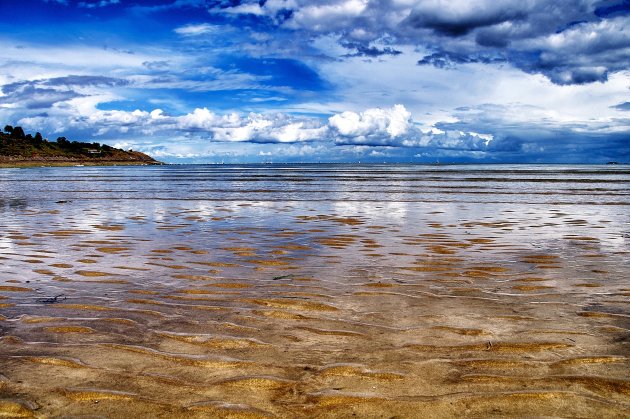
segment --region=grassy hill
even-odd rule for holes
[[[0,132],[0,167],[14,166],[49,165],[70,165],[85,164],[90,165],[161,164],[149,156],[140,152],[120,150],[104,144],[69,141],[64,137],[59,137],[55,142],[44,140],[39,132],[34,135],[24,133],[21,127],[6,126],[4,132]]]

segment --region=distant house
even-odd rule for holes
[[[100,154],[101,152],[100,150],[94,149],[87,149],[87,152],[90,154]]]

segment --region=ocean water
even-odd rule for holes
[[[454,166],[390,165],[312,165],[217,165],[0,169],[0,373],[0,413],[44,415],[177,416],[381,417],[388,416],[555,416],[624,417],[630,406],[628,347],[630,332],[630,166],[482,165]]]

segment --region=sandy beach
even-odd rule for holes
[[[628,359],[630,275],[629,195],[630,171],[626,168],[455,168],[340,166],[311,166],[68,168],[0,170],[0,416],[15,417],[375,417],[628,417],[630,406],[630,363]]]

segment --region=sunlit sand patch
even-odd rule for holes
[[[445,331],[461,335],[470,336],[479,336],[486,335],[490,334],[490,333],[481,329],[469,328],[462,328],[447,326],[432,326],[431,329],[441,331]]]
[[[362,333],[352,331],[323,329],[303,326],[299,326],[295,328],[301,330],[302,330],[316,334],[321,335],[325,335],[345,337],[366,337],[366,335]]]
[[[516,368],[530,369],[535,367],[535,361],[527,361],[519,359],[503,359],[481,358],[472,359],[449,360],[450,364],[466,367],[475,368],[508,370]]]
[[[604,394],[615,393],[630,395],[630,381],[598,377],[582,376],[577,375],[573,376],[546,376],[542,378],[535,378],[519,376],[491,375],[477,374],[461,375],[460,380],[468,382],[495,384],[511,384],[521,386],[522,384],[537,385],[562,384],[568,387],[574,384],[582,385],[591,390],[597,392],[603,392]]]
[[[42,275],[50,275],[54,276],[56,274],[52,271],[47,269],[36,269],[32,272]]]
[[[310,311],[338,311],[336,307],[326,304],[307,301],[302,301],[279,299],[242,299],[241,301],[274,308],[283,308]]]
[[[201,294],[206,296],[198,296],[198,294],[188,295],[166,295],[161,298],[171,300],[182,301],[205,302],[213,302],[217,303],[226,301],[225,296],[232,295],[240,295],[240,292],[230,291],[209,291],[203,294]],[[223,310],[227,311],[232,310],[228,307],[206,306],[187,306],[190,308],[200,308],[202,307],[207,310]],[[214,296],[209,298],[208,295]]]
[[[551,286],[537,285],[517,285],[512,287],[512,289],[520,291],[536,291],[552,289],[555,288]]]
[[[219,336],[203,334],[193,334],[169,332],[157,332],[158,335],[184,342],[194,344],[200,344],[206,347],[221,349],[237,349],[254,348],[266,346],[269,346],[269,344],[253,338],[241,338],[229,336]]]
[[[100,247],[96,248],[96,250],[102,253],[115,254],[130,250],[130,248],[128,247]]]
[[[78,270],[79,271],[75,271],[75,274],[86,277],[98,277],[113,276],[117,274],[99,271],[96,271]]]
[[[137,304],[156,305],[165,305],[165,303],[157,300],[139,299],[133,298],[135,299],[127,299],[126,302],[133,304]]]
[[[89,327],[81,326],[51,326],[49,327],[44,327],[43,330],[48,332],[57,333],[77,333],[86,334],[95,333],[95,330]]]
[[[549,280],[548,278],[540,277],[524,277],[526,278],[521,278],[517,279],[517,281],[522,282],[540,282]]]
[[[244,376],[240,377],[234,377],[216,383],[213,385],[232,387],[242,389],[247,389],[254,392],[263,390],[274,390],[283,389],[296,384],[294,381],[288,380],[283,378],[270,376]]]
[[[396,284],[386,283],[378,282],[374,282],[376,283],[370,283],[362,284],[362,286],[374,288],[389,288],[397,286]]]
[[[315,241],[320,244],[328,247],[335,248],[343,249],[357,241],[357,236],[339,235],[335,235],[337,236],[325,237],[316,239]]]
[[[31,237],[24,235],[16,234],[6,235],[5,237],[12,240],[27,240]]]
[[[354,377],[376,380],[393,381],[405,379],[405,375],[397,373],[379,372],[373,372],[362,366],[359,366],[347,364],[341,365],[334,365],[326,367],[319,373],[322,376],[331,376]]]
[[[470,243],[477,244],[485,244],[494,243],[495,241],[495,239],[485,238],[470,238],[472,239],[467,239]]]
[[[319,392],[311,395],[315,401],[316,405],[320,407],[337,407],[357,405],[369,406],[371,404],[383,404],[389,401],[386,397],[380,397],[375,395],[334,392]],[[371,410],[369,407],[367,410]]]
[[[404,347],[424,352],[457,352],[480,351],[519,353],[548,351],[556,349],[564,349],[572,347],[573,345],[557,342],[534,342],[522,343],[494,342],[489,341],[485,343],[457,345],[443,345],[445,346],[433,345],[409,344]]]
[[[278,319],[301,320],[309,319],[310,317],[305,316],[301,314],[298,314],[284,311],[274,310],[252,310],[252,313],[261,316],[273,318]]]
[[[235,263],[221,262],[214,262],[196,261],[192,261],[191,264],[193,264],[211,267],[238,267],[239,265]]]
[[[93,264],[98,263],[98,261],[91,259],[80,259],[76,261],[81,263],[88,264]]]
[[[58,357],[44,356],[24,356],[23,359],[30,362],[40,364],[49,365],[57,367],[76,368],[93,368],[78,359],[65,357],[65,358]]]
[[[91,232],[88,230],[84,230],[78,229],[74,230],[70,229],[65,229],[67,230],[58,230],[45,232],[45,234],[50,235],[48,236],[63,238],[67,237],[71,237],[79,235],[89,234]]]
[[[223,293],[225,292],[221,291],[202,289],[183,289],[176,292],[183,294],[202,295],[220,295],[225,294]]]
[[[44,261],[37,259],[26,259],[21,262],[29,263],[34,264],[46,263]]]
[[[581,236],[573,235],[566,235],[562,238],[569,240],[582,241],[599,242],[599,239],[594,237]]]
[[[448,266],[442,266],[430,264],[426,264],[428,265],[419,266],[415,266],[401,267],[400,269],[417,272],[448,272],[452,270],[452,268]]]
[[[623,363],[628,361],[628,358],[619,356],[592,356],[590,357],[581,357],[569,358],[558,361],[556,361],[551,365],[556,366],[569,366],[591,364]]]
[[[80,243],[86,245],[90,245],[88,246],[80,246],[83,247],[95,247],[92,245],[115,245],[119,243],[117,241],[107,240],[81,240]]]
[[[188,407],[189,414],[200,413],[206,417],[218,417],[228,419],[263,419],[275,416],[262,410],[254,408],[245,404],[236,404],[219,401],[211,401],[205,402],[197,403]]]
[[[193,250],[193,248],[189,246],[186,246],[183,245],[179,246],[174,246],[173,248],[174,250],[185,251],[189,251]]]
[[[173,253],[173,250],[167,249],[155,249],[150,251],[152,252],[150,253],[164,254],[168,254]]]
[[[54,263],[49,265],[50,267],[61,268],[72,268],[73,266],[73,265],[65,263]]]
[[[521,258],[525,262],[535,264],[547,264],[553,262],[555,262],[560,258],[556,255],[542,254],[535,254],[531,255],[528,255]]]
[[[15,418],[32,418],[36,416],[34,410],[28,407],[24,404],[15,401],[7,400],[0,400],[0,417]]]
[[[30,292],[34,290],[31,288],[15,286],[0,286],[0,292]]]
[[[290,263],[282,260],[273,259],[269,259],[267,260],[248,260],[245,262],[252,264],[263,266],[286,266]]]
[[[298,291],[277,291],[270,294],[281,296],[292,297],[292,296],[299,297],[309,297],[329,299],[334,299],[336,298],[330,295]],[[278,284],[278,286],[282,286],[282,284]]]
[[[487,266],[489,265],[481,266],[477,265],[477,266],[470,267],[475,271],[479,271],[488,273],[497,274],[506,273],[510,271],[510,268],[509,268],[502,266]]]
[[[104,347],[118,350],[122,350],[150,357],[185,365],[197,366],[211,368],[235,368],[248,367],[255,363],[224,357],[216,357],[198,356],[183,354],[173,354],[139,346],[116,344],[102,344]]]
[[[207,254],[210,253],[206,250],[191,250],[188,252],[192,254],[201,255]]]
[[[255,247],[241,246],[231,246],[227,247],[221,247],[220,250],[223,250],[233,252],[255,252],[259,249],[253,248]]]
[[[134,393],[112,390],[77,389],[72,389],[65,388],[57,390],[63,395],[71,400],[96,402],[104,400],[134,401],[138,399],[138,395]]]

